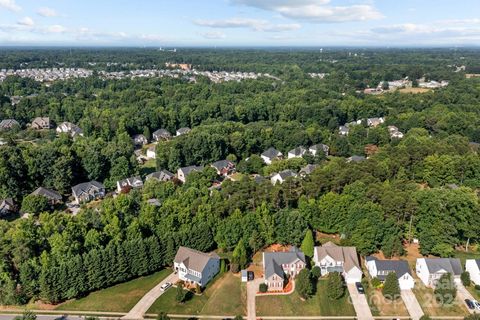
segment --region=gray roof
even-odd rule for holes
[[[399,279],[406,274],[412,275],[407,261],[399,260],[380,260],[369,255],[366,259],[368,261],[374,261],[378,271],[382,271],[395,272],[398,279]],[[379,275],[377,276],[381,281],[385,280],[386,275]]]
[[[327,256],[330,257],[336,261],[340,261],[344,263],[344,268],[346,272],[350,271],[354,266],[361,270],[360,264],[358,258],[357,252],[355,247],[344,247],[338,246],[332,242],[328,242],[319,247],[315,247],[314,250],[316,251],[318,259],[321,260]]]
[[[154,172],[146,176],[146,180],[152,179],[156,179],[160,181],[167,181],[171,180],[174,176],[175,175],[167,170],[160,170],[162,171]]]
[[[72,191],[74,195],[77,195],[88,192],[91,188],[100,189],[105,189],[104,185],[101,183],[93,180],[93,181],[82,183],[72,187]]]
[[[301,262],[306,263],[305,257],[304,253],[300,251],[296,248],[292,248],[292,250],[288,252],[264,252],[263,255],[265,274],[265,278],[268,278],[274,274],[279,276],[283,278],[284,272],[282,266],[284,264],[290,264],[298,260],[303,261]]]
[[[347,159],[347,162],[362,162],[366,160],[367,159],[363,156],[359,156],[355,155],[350,157]]]
[[[308,149],[311,150],[318,151],[322,151],[326,153],[328,153],[329,149],[329,146],[324,144],[315,144],[317,145],[313,145]]]
[[[313,164],[308,164],[300,170],[300,173],[311,174],[318,166],[319,165]]]
[[[272,147],[270,147],[261,154],[261,155],[270,159],[271,159],[282,156],[282,153],[278,150]]]
[[[177,170],[179,170],[182,171],[185,177],[186,176],[192,172],[195,172],[193,171],[199,172],[203,171],[204,167],[200,166],[186,166],[188,167],[183,167]]]
[[[254,181],[257,183],[261,183],[263,182],[267,180],[262,176],[260,175],[255,175],[254,177]]]
[[[19,126],[19,123],[14,119],[5,119],[0,122],[0,129],[10,129],[15,126]]]
[[[212,164],[213,167],[218,170],[222,170],[222,169],[230,167],[234,165],[231,161],[227,160],[220,160],[213,163]]]
[[[181,127],[183,128],[179,128],[177,131],[178,134],[185,134],[191,131],[191,129],[187,127]]]
[[[425,261],[428,269],[431,274],[436,273],[441,270],[444,270],[453,275],[460,275],[463,271],[462,265],[461,264],[460,259],[456,258],[425,258]]]
[[[289,169],[276,173],[283,179],[281,180],[283,180],[290,177],[295,177],[298,175],[295,172]]]
[[[171,137],[171,133],[167,130],[162,128],[160,129],[159,129],[154,132],[153,131],[153,136],[163,137],[166,138]]]
[[[303,146],[299,146],[299,147],[293,149],[288,152],[290,154],[292,154],[296,156],[303,156],[306,152],[307,151]]]
[[[62,200],[62,196],[57,192],[46,188],[40,187],[33,192],[32,191],[32,195],[38,195],[43,196],[51,200],[59,201]]]
[[[346,126],[340,126],[339,129],[340,132],[349,132],[349,128]]]
[[[202,252],[196,250],[181,246],[178,250],[174,259],[174,263],[183,263],[187,268],[198,272],[202,272],[205,267],[211,259],[220,259],[218,255],[214,252],[210,253],[206,253]]]
[[[143,186],[143,182],[141,178],[138,176],[134,176],[136,177],[132,177],[121,180],[119,182],[121,188],[129,186],[134,187],[139,187]]]
[[[50,118],[48,117],[35,117],[32,122],[32,126],[36,124],[37,125],[42,126],[46,125],[49,126],[50,124]]]

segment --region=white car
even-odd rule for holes
[[[474,300],[473,303],[475,305],[475,309],[480,310],[480,303],[478,301]]]
[[[172,283],[168,282],[167,282],[163,284],[160,288],[161,291],[165,291],[171,287],[172,285]]]

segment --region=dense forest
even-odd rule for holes
[[[451,256],[456,248],[476,244],[480,237],[480,204],[477,192],[480,187],[480,79],[465,79],[465,73],[480,67],[477,50],[362,50],[358,49],[288,50],[179,49],[176,53],[147,49],[11,49],[0,52],[0,68],[82,67],[97,70],[121,70],[164,67],[165,62],[190,63],[200,70],[220,70],[270,73],[281,80],[265,78],[214,84],[204,77],[193,83],[181,79],[161,78],[106,80],[96,76],[44,84],[25,78],[9,77],[0,84],[0,119],[15,118],[22,127],[0,133],[6,144],[0,147],[0,199],[11,197],[18,203],[39,186],[51,188],[68,197],[74,184],[90,180],[102,181],[109,190],[113,190],[117,180],[144,172],[135,157],[132,136],[141,133],[149,138],[156,129],[165,128],[172,132],[181,127],[191,127],[191,133],[157,144],[157,169],[175,170],[186,165],[206,165],[225,158],[233,160],[242,176],[238,181],[225,180],[219,188],[210,188],[218,178],[212,168],[188,175],[187,183],[148,181],[143,189],[105,199],[93,205],[83,205],[80,213],[74,216],[57,210],[42,210],[26,219],[0,219],[0,304],[26,303],[33,298],[55,303],[158,270],[170,264],[179,245],[206,251],[215,249],[227,256],[239,245],[247,244],[250,254],[273,243],[300,245],[308,229],[330,234],[342,234],[343,243],[354,245],[363,256],[381,250],[387,256],[402,255],[404,242],[419,239],[422,255]],[[398,91],[377,95],[365,95],[361,90],[385,81],[408,77],[412,79],[423,77],[451,82],[448,87],[419,94],[406,94]],[[330,147],[330,156],[277,161],[267,167],[257,155],[272,146],[286,154],[291,148],[323,143]],[[55,123],[70,121],[84,130],[84,137],[57,136],[54,130],[38,131],[26,128],[31,119],[46,115]],[[252,174],[268,175],[288,168],[297,170],[309,163],[319,165],[311,175],[274,185],[268,180],[258,182],[251,178]],[[385,123],[375,128],[363,124],[353,127],[347,136],[338,135],[338,127],[348,122],[371,117],[385,117]],[[404,139],[391,139],[387,128],[391,124],[405,134]],[[358,163],[344,161],[352,155],[368,155],[368,160]],[[308,72],[329,73],[324,79],[310,78]],[[11,104],[12,96],[24,96],[18,104]],[[151,198],[159,199],[159,206],[148,203]],[[466,65],[466,71],[455,72],[459,65]]]

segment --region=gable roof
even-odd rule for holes
[[[368,261],[372,261],[375,263],[377,271],[387,271],[396,273],[398,280],[406,274],[412,275],[407,261],[401,260],[380,260],[374,257],[370,256],[365,258]],[[383,281],[386,277],[386,275],[377,275],[378,278]]]
[[[363,156],[359,156],[356,155],[352,156],[348,158],[347,157],[347,162],[362,162],[366,160],[367,159]]]
[[[444,270],[449,273],[453,275],[459,275],[464,271],[461,264],[460,259],[456,258],[424,258],[426,264],[428,269],[431,274],[439,272],[440,270]]]
[[[179,128],[177,131],[178,134],[185,134],[191,131],[192,130],[188,127],[181,127],[183,128]]]
[[[32,120],[32,126],[35,125],[42,126],[46,125],[49,126],[50,124],[50,118],[48,117],[37,117]]]
[[[286,180],[284,179],[291,177],[295,177],[298,175],[295,172],[289,169],[276,173],[279,175],[282,180]]]
[[[283,277],[284,273],[282,266],[284,264],[290,264],[298,260],[303,261],[301,262],[306,263],[305,257],[304,253],[296,248],[292,248],[292,250],[288,252],[263,252],[263,258],[265,273],[265,278],[268,278],[274,274]]]
[[[46,188],[40,187],[34,191],[33,190],[32,195],[38,195],[43,196],[51,200],[59,201],[62,200],[62,196],[57,192]]]
[[[261,154],[261,156],[263,156],[267,158],[271,159],[282,156],[282,153],[278,150],[272,147],[270,147]]]
[[[146,176],[146,180],[152,179],[156,179],[160,181],[167,181],[171,180],[174,176],[175,175],[167,170],[160,170],[162,171],[154,172]]]
[[[300,147],[297,147],[287,152],[290,154],[293,154],[295,156],[303,156],[306,152],[307,150],[302,146],[298,146]]]
[[[188,167],[184,167],[177,169],[182,172],[183,172],[183,175],[186,176],[192,172],[197,171],[195,172],[199,172],[203,171],[204,167],[200,166],[186,166]]]
[[[311,174],[318,166],[319,165],[313,164],[308,164],[300,170],[300,173]]]
[[[328,153],[329,149],[329,146],[324,144],[315,144],[317,145],[313,145],[308,149],[311,151],[322,151],[326,153]]]
[[[181,246],[178,250],[174,259],[174,263],[183,263],[186,268],[199,272],[202,272],[205,267],[211,259],[221,259],[215,252],[209,253],[205,253],[200,251],[185,247]]]
[[[214,168],[218,170],[222,170],[222,169],[234,166],[234,165],[231,161],[227,160],[220,160],[211,164]]]
[[[338,246],[331,242],[327,242],[322,246],[318,246],[314,249],[317,254],[317,257],[319,261],[328,256],[337,261],[344,263],[344,270],[348,272],[353,268],[356,267],[361,270],[356,249],[355,247],[344,247]]]
[[[99,182],[95,181],[91,181],[89,182],[81,183],[71,188],[74,195],[80,195],[80,194],[89,192],[91,188],[100,189],[105,189],[104,185]]]
[[[0,129],[9,129],[15,126],[19,126],[20,124],[14,119],[5,119],[0,122]]]
[[[138,176],[134,176],[136,177],[132,177],[121,180],[119,182],[120,187],[133,186],[131,187],[139,186],[143,186],[143,182],[141,178]]]
[[[153,136],[164,137],[171,137],[171,133],[167,130],[162,128],[160,129],[159,129],[154,132],[153,131]]]

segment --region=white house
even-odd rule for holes
[[[203,287],[219,272],[220,264],[220,259],[218,255],[214,253],[205,253],[185,247],[180,247],[174,259],[174,270],[178,275],[179,279],[192,284],[197,284]]]
[[[193,172],[199,172],[203,171],[204,167],[200,166],[190,166],[186,167],[183,167],[178,169],[177,172],[177,178],[184,183],[186,182],[186,179],[189,174]]]
[[[71,137],[82,136],[83,136],[83,131],[81,128],[74,124],[69,122],[63,122],[56,128],[56,132],[59,134],[62,133],[66,133],[70,135]]]
[[[318,144],[314,145],[309,148],[309,152],[314,156],[315,156],[321,152],[322,152],[326,155],[324,156],[328,156],[329,152],[329,146],[324,144]]]
[[[286,179],[291,177],[292,178],[296,177],[297,175],[294,171],[287,169],[275,174],[271,178],[271,183],[274,185],[278,183],[282,184]]]
[[[289,151],[288,152],[288,159],[297,158],[301,158],[307,151],[307,149],[302,146],[297,147]]]
[[[467,272],[469,272],[471,280],[477,285],[480,285],[480,259],[467,259],[466,261],[465,268]]]
[[[150,146],[147,150],[146,155],[148,159],[155,159],[156,157],[156,150],[155,146]]]
[[[350,283],[360,282],[362,277],[362,272],[358,258],[357,252],[355,247],[344,247],[338,246],[331,242],[327,242],[323,246],[315,247],[313,261],[316,266],[320,267],[321,275],[324,276],[331,272],[338,272],[342,274],[347,284]]]
[[[281,159],[283,156],[283,154],[278,150],[272,147],[270,147],[270,148],[264,151],[261,155],[261,157],[266,164],[268,165],[270,164],[275,160]]]
[[[426,286],[431,287],[435,287],[438,280],[444,274],[448,273],[452,274],[455,283],[460,284],[461,281],[460,277],[463,270],[460,260],[457,258],[418,258],[416,262],[416,274]]]
[[[349,134],[349,127],[345,126],[340,126],[339,129],[339,134],[345,136]]]
[[[183,128],[179,128],[176,132],[176,136],[180,136],[188,133],[192,130],[191,129],[187,127],[181,127]]]
[[[142,179],[138,176],[134,177],[133,177],[118,181],[117,182],[117,192],[120,192],[125,189],[130,188],[139,188],[143,187],[143,183]]]
[[[385,281],[387,275],[394,272],[396,274],[399,284],[401,290],[408,290],[413,288],[415,283],[414,278],[413,278],[407,261],[397,260],[380,260],[369,255],[366,259],[366,266],[371,277],[374,278],[378,278],[381,282]]]

